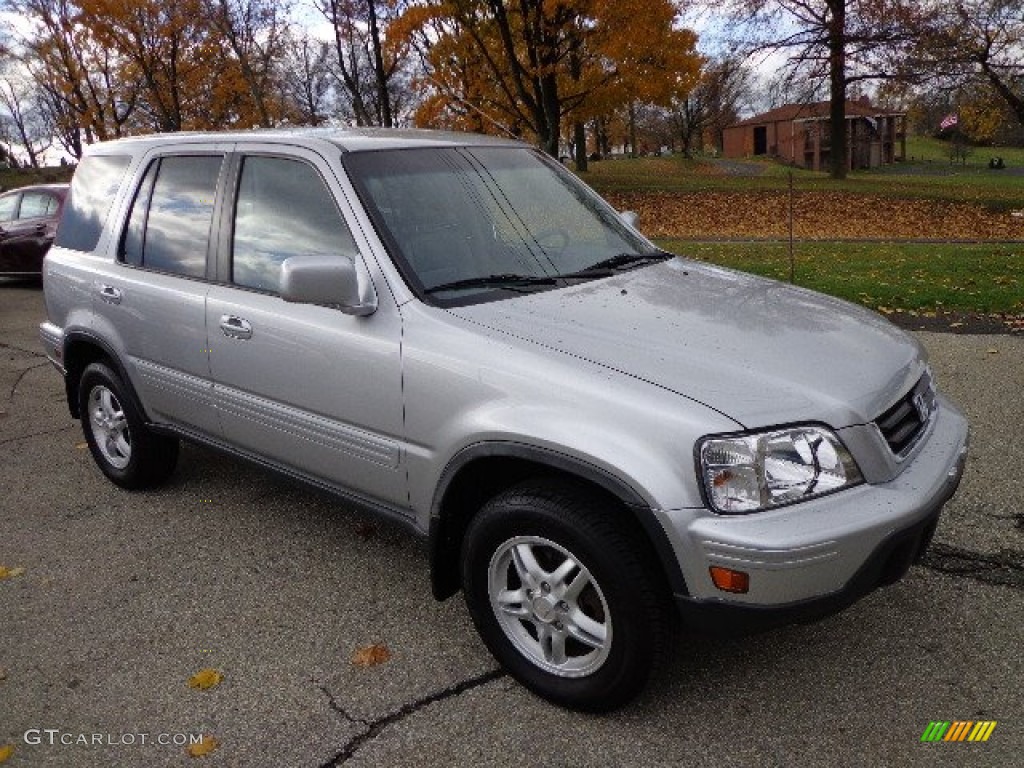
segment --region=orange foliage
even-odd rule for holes
[[[408,9],[396,28],[418,42],[429,70],[417,81],[426,98],[416,117],[419,125],[532,135],[550,150],[563,122],[580,122],[608,114],[632,101],[664,104],[694,86],[702,63],[695,51],[696,37],[692,31],[674,28],[676,6],[669,0],[523,0],[514,4],[500,0],[427,0]]]
[[[29,0],[18,0],[20,9],[39,23],[40,35],[30,44],[37,64],[36,78],[48,89],[60,96],[68,111],[67,119],[85,131],[88,140],[113,138],[128,133],[152,130],[173,131],[257,126],[280,120],[286,111],[266,80],[255,83],[250,62],[244,62],[228,37],[226,22],[232,12],[252,26],[231,31],[247,36],[239,44],[260,40],[262,46],[279,40],[283,27],[272,0]],[[267,86],[265,91],[256,91],[256,86]]]

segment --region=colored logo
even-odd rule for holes
[[[997,724],[997,721],[931,721],[919,739],[923,742],[936,742],[940,741],[957,742],[967,741],[972,742],[983,742],[988,740]]]

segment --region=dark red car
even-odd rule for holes
[[[47,184],[22,187],[0,195],[0,276],[13,275],[41,275],[43,258],[52,244],[69,184]]]

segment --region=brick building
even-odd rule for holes
[[[726,127],[723,132],[723,155],[729,159],[755,156],[770,156],[812,170],[825,170],[829,167],[831,152],[830,137],[829,102],[810,104],[789,104]],[[846,102],[847,140],[846,155],[848,169],[873,168],[905,159],[906,113],[888,111],[872,106],[867,98]]]

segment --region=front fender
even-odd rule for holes
[[[520,442],[488,441],[467,446],[450,460],[443,471],[432,501],[429,529],[429,545],[432,590],[436,598],[444,599],[458,592],[460,578],[459,567],[463,534],[475,509],[465,511],[451,495],[461,496],[452,489],[461,482],[478,489],[489,488],[482,496],[494,495],[495,490],[489,484],[502,487],[515,478],[537,472],[556,473],[571,481],[576,480],[596,486],[620,501],[625,514],[640,527],[657,556],[672,592],[679,596],[689,594],[680,566],[668,537],[658,518],[639,493],[626,482],[602,468],[570,455]],[[495,466],[516,469],[502,478],[480,477],[475,474],[477,467],[482,473]]]

